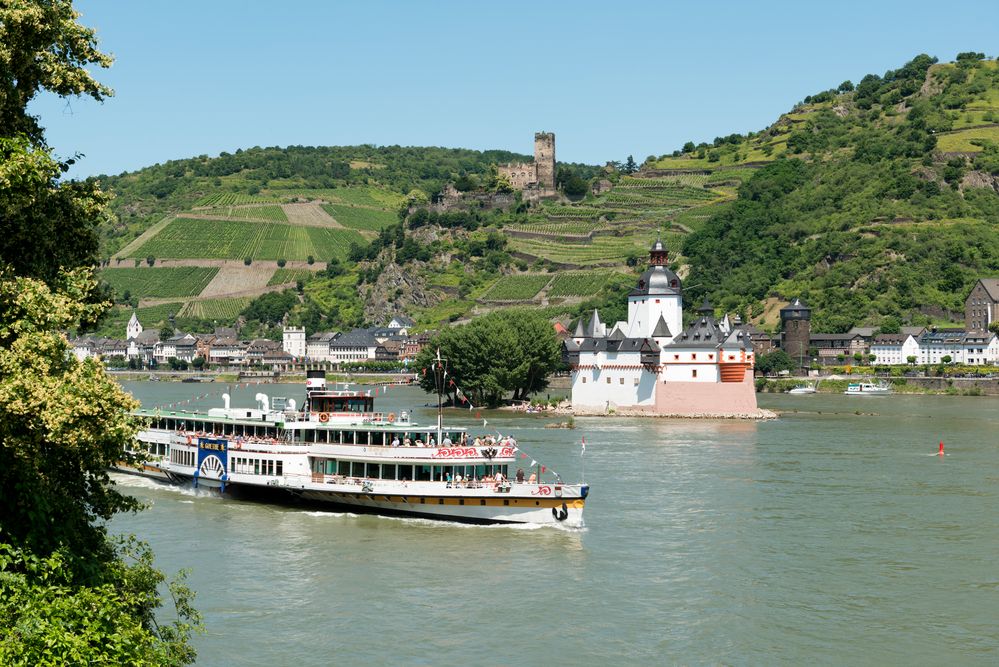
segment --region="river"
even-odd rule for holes
[[[487,430],[514,434],[527,452],[571,481],[584,477],[592,486],[582,531],[535,527],[477,526],[318,511],[229,500],[124,475],[114,476],[128,492],[151,504],[147,511],[113,519],[112,531],[134,533],[152,544],[161,570],[188,568],[208,633],[195,639],[201,665],[467,665],[592,665],[817,663],[884,664],[997,663],[999,654],[999,402],[994,398],[905,396],[873,397],[760,395],[761,407],[784,411],[780,419],[763,423],[580,417],[575,430],[544,429],[554,418],[486,411]],[[147,406],[224,390],[218,385],[136,382],[123,384]],[[380,410],[412,409],[420,422],[433,422],[427,395],[414,388],[394,388],[378,401]],[[250,405],[256,391],[301,399],[301,386],[264,385],[234,391],[234,405]],[[473,413],[455,410],[447,420],[481,428]],[[947,456],[935,455],[942,439]],[[220,405],[215,395],[201,404]]]

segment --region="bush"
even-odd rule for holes
[[[147,265],[151,267],[154,265],[155,261],[155,257],[151,255],[146,257],[146,261]]]
[[[286,259],[282,258],[281,258],[277,260],[277,264],[279,268],[282,268],[286,266]]]
[[[307,261],[308,265],[313,265],[315,261],[315,260],[314,256],[310,255],[307,257]]]
[[[247,257],[242,261],[244,261],[244,265],[249,266],[252,264],[252,259],[251,257]]]

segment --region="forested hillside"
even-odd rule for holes
[[[899,70],[865,77],[855,88],[850,82],[810,97],[767,131],[730,143],[746,155],[761,145],[775,158],[739,188],[737,200],[684,241],[683,249],[690,266],[694,297],[708,296],[725,308],[761,315],[765,299],[803,296],[814,308],[817,327],[840,332],[856,324],[881,324],[883,319],[924,323],[944,322],[962,312],[965,295],[978,276],[999,274],[999,70],[995,61],[970,53],[961,55],[957,63],[937,64],[930,56],[919,56]],[[673,165],[700,160],[688,144],[687,155],[667,158]]]

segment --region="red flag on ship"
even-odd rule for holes
[[[541,471],[543,474],[546,470],[546,468],[543,464],[541,467]]]

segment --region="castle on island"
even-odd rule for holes
[[[573,335],[563,343],[563,356],[571,368],[571,403],[575,414],[642,414],[668,416],[734,417],[759,418],[768,414],[758,409],[753,378],[754,354],[749,337],[741,327],[733,326],[727,316],[720,321],[716,320],[712,307],[705,301],[690,326],[683,327],[682,288],[680,279],[668,266],[668,251],[658,239],[650,250],[649,268],[640,276],[635,287],[628,295],[628,319],[609,326],[603,323],[595,309],[586,325],[580,320]]]

